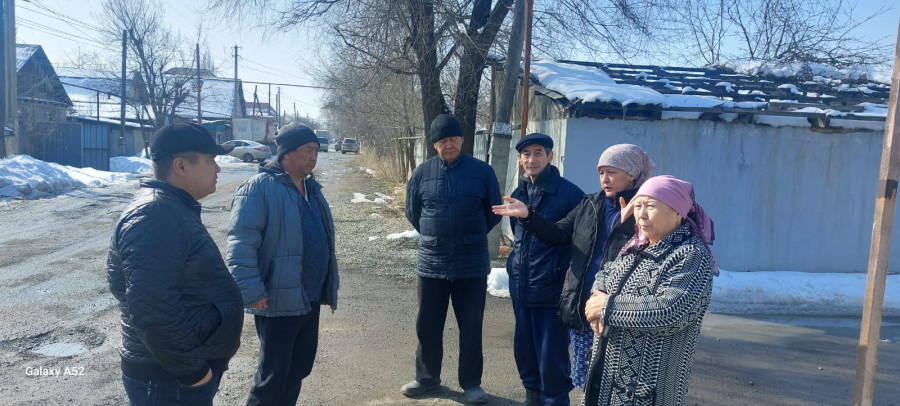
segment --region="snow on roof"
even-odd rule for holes
[[[751,77],[744,73],[712,68],[683,68],[609,64],[569,61],[538,60],[531,64],[532,79],[539,86],[559,94],[572,104],[587,103],[609,104],[632,110],[636,108],[671,110],[660,118],[700,118],[698,111],[705,112],[715,109],[720,113],[753,113],[764,114],[766,110],[778,112],[755,121],[769,125],[794,125],[811,126],[806,118],[812,116],[828,117],[842,111],[843,125],[857,121],[874,121],[860,124],[863,129],[884,128],[882,117],[886,118],[889,87],[879,83],[867,82],[865,78],[874,76],[874,71],[828,71],[821,67],[815,70],[817,80],[788,82],[784,79]],[[768,66],[767,72],[776,72],[783,77],[797,78],[796,66],[793,76],[788,76],[789,69],[776,70],[774,65],[757,64],[757,68]],[[772,116],[792,116],[790,119]]]
[[[887,66],[861,66],[841,69],[818,63],[786,63],[759,61],[729,61],[717,63],[717,66],[728,68],[736,72],[751,76],[769,76],[783,78],[793,78],[812,75],[814,82],[828,83],[832,81],[851,80],[869,80],[884,84],[891,84],[891,68]]]
[[[21,69],[40,47],[38,45],[22,44],[16,44],[16,70],[17,72]]]
[[[214,119],[219,118],[230,118],[235,116],[234,107],[234,95],[239,82],[227,79],[207,78],[202,78],[201,103],[202,114],[204,118]],[[189,96],[176,110],[176,115],[188,117],[196,117],[197,111],[196,91],[194,88],[194,81],[189,81],[184,85],[192,88]]]

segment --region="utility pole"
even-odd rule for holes
[[[898,186],[898,170],[900,170],[900,131],[900,105],[897,100],[900,95],[900,41],[895,46],[895,55],[884,138],[875,206],[875,213],[870,251],[866,289],[861,325],[856,376],[854,387],[853,406],[869,406],[873,404],[877,357],[884,300],[885,286],[891,243]],[[900,27],[898,27],[898,40],[900,40]]]
[[[202,84],[201,80],[200,71],[200,61],[199,42],[196,45],[195,58],[196,56],[196,70],[197,92],[197,116],[198,124],[202,124],[201,93]]]
[[[295,122],[297,121],[297,116],[298,116],[296,108],[296,102],[294,102],[293,105],[294,115],[293,113],[292,121]]]
[[[234,47],[234,79],[235,87],[237,88],[239,84],[238,81],[238,47],[236,44]],[[238,115],[239,108],[243,109],[243,106],[239,106],[240,96],[238,91],[234,91],[234,102],[233,100],[234,111],[231,117],[241,117],[245,114]]]
[[[269,106],[267,111],[266,114],[268,116],[271,111],[271,106],[272,108],[271,99],[271,83],[269,83],[268,86],[268,90],[267,105]]]
[[[525,0],[516,0],[513,9],[513,18],[506,61],[499,93],[499,100],[489,147],[489,161],[499,182],[501,193],[506,194],[507,184],[507,176],[512,135],[511,130],[511,119],[517,84],[519,69],[524,43],[525,30],[524,23],[526,10],[525,5]],[[499,250],[502,231],[500,227],[496,227],[488,233],[489,250],[491,259],[499,258]],[[493,81],[497,82],[497,75],[492,74]],[[492,72],[496,73],[496,69]]]
[[[15,143],[17,132],[17,82],[16,69],[15,18],[14,14],[15,10],[14,0],[0,0],[0,158],[6,157],[8,153],[16,153]],[[7,139],[11,139],[13,145],[9,146],[11,151],[7,151]]]
[[[276,111],[277,117],[278,125],[280,128],[283,124],[282,114],[280,101],[281,87],[279,86],[277,87],[276,100]]]
[[[125,132],[126,94],[127,96],[126,87],[126,82],[127,70],[126,66],[127,50],[127,31],[123,30],[122,44],[121,67],[120,96],[120,135],[119,140],[120,152],[120,156],[125,156]]]

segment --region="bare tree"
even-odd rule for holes
[[[157,128],[172,120],[177,107],[186,100],[192,87],[186,86],[193,78],[186,76],[166,75],[166,71],[174,67],[192,66],[192,54],[182,38],[164,25],[163,7],[158,0],[106,0],[103,4],[100,19],[105,21],[103,35],[115,43],[121,43],[122,32],[127,31],[128,62],[130,70],[140,72],[141,79],[144,115],[151,118]]]
[[[856,35],[857,28],[885,10],[880,10],[858,21],[851,17],[857,3],[847,0],[697,0],[686,3],[680,13],[688,24],[696,46],[696,54],[707,63],[714,63],[722,59],[744,59],[787,62],[821,63],[837,67],[846,67],[855,65],[885,63],[890,54],[888,45],[879,45],[879,39],[865,40]],[[722,53],[724,42],[736,44],[730,53]]]

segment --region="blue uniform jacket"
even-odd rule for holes
[[[566,276],[571,260],[571,244],[554,246],[543,243],[533,234],[518,225],[516,218],[511,218],[510,223],[514,236],[513,249],[507,261],[507,269],[510,279],[510,297],[521,306],[532,307],[554,307],[558,305]],[[538,176],[533,186],[529,180],[523,179],[513,193],[512,197],[534,207],[537,212],[550,222],[556,222],[563,218],[579,204],[584,196],[584,192],[571,182],[561,177],[558,168],[549,164]],[[526,187],[535,189],[531,194],[527,191]]]

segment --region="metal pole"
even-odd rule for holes
[[[898,116],[898,94],[900,94],[900,27],[898,27],[898,41],[896,45],[892,79],[877,193],[866,289],[858,353],[858,359],[853,401],[853,406],[871,406],[873,403],[877,356],[883,307],[886,276],[892,236],[898,184],[898,170],[900,170],[900,148],[894,148],[900,140],[900,128],[897,124]]]
[[[126,126],[125,122],[126,104],[126,83],[127,69],[126,65],[127,55],[127,31],[123,29],[122,46],[121,79],[120,84],[120,134],[119,138],[120,156],[125,156],[125,130]]]
[[[198,124],[202,123],[201,96],[201,89],[202,85],[200,73],[200,63],[199,42],[196,45],[195,58],[196,56],[196,69],[197,91],[197,116]]]

